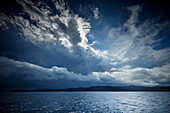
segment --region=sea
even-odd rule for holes
[[[1,92],[0,95],[0,113],[170,113],[170,92],[5,92]]]

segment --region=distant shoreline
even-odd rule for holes
[[[107,92],[131,92],[129,91],[136,92],[143,92],[141,91],[146,92],[170,92],[170,86],[156,86],[152,87],[136,86],[91,86],[93,87],[81,88],[83,87],[78,88],[74,88],[62,89],[30,89],[32,90],[28,89],[16,89],[9,91],[12,92],[100,92],[98,91]]]

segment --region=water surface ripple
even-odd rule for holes
[[[32,113],[30,112],[37,113],[66,113],[70,112],[83,113],[81,112],[90,113],[92,112],[99,113],[115,112],[118,113],[126,112],[131,113],[129,112],[135,113],[133,112],[142,113],[166,113],[170,112],[170,92],[19,92],[13,93],[15,92],[11,92],[7,93],[0,93],[0,111],[3,113]]]

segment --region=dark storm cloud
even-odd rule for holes
[[[76,74],[72,72],[70,72],[65,68],[53,66],[52,68],[46,68],[33,64],[29,64],[31,63],[17,61],[10,59],[9,59],[5,57],[0,57],[0,64],[1,72],[0,70],[1,75],[8,77],[9,76],[15,76],[16,78],[20,78],[28,80],[55,80],[64,78],[75,79],[85,80],[87,79],[82,79],[83,77],[82,75]],[[85,77],[83,78],[88,78],[86,77]]]
[[[64,79],[80,81],[103,82],[107,80],[109,80],[110,77],[104,76],[106,75],[101,76],[101,77],[94,73],[89,74],[85,76],[85,75],[75,73],[71,71],[69,71],[65,68],[64,67],[60,67],[54,66],[50,68],[47,68],[37,65],[26,62],[22,62],[11,59],[4,57],[0,57],[0,68],[1,68],[0,72],[1,76],[7,77],[7,78],[11,76],[15,78],[19,78],[23,80],[49,80],[49,81],[53,80]]]

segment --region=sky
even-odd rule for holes
[[[28,0],[7,0],[4,2],[1,1],[0,10],[0,91],[18,88],[28,89],[45,88],[60,88],[81,87],[85,87],[101,85],[114,86],[134,85],[151,86],[163,85],[170,86],[170,11],[167,1],[147,0],[38,0],[34,1]]]

